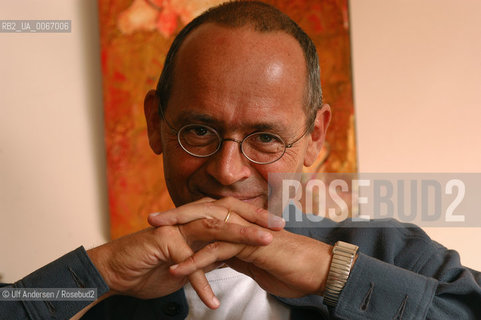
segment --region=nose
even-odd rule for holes
[[[220,150],[208,160],[207,167],[207,173],[214,178],[221,184],[225,186],[231,185],[248,178],[251,174],[250,161],[241,153],[239,141],[232,139],[226,139],[225,138]]]

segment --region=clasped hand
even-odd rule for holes
[[[234,269],[251,277],[267,292],[284,297],[299,297],[311,294],[322,295],[331,259],[331,246],[317,240],[276,228],[277,230],[264,230],[272,235],[272,241],[267,245],[259,245],[242,242],[236,242],[219,240],[201,248],[180,263],[170,266],[170,272],[177,277],[183,277],[195,274],[200,271],[207,271],[216,267],[218,262],[223,262]],[[232,210],[232,217],[227,224],[235,224],[251,226],[255,223],[266,227],[266,216],[268,220],[267,226],[273,226],[273,222],[280,218],[270,215],[264,209],[259,209],[235,199],[225,199],[218,202]],[[188,223],[182,226],[187,233],[196,226],[190,224],[196,218],[187,216],[179,216],[177,212],[171,211],[148,219],[152,226],[163,226]],[[255,214],[246,215],[247,212],[263,212],[262,219],[256,218]],[[220,232],[228,232],[226,228]]]
[[[309,294],[322,294],[326,275],[330,261],[330,246],[316,240],[282,230],[285,221],[263,209],[255,207],[234,198],[227,198],[216,200],[207,198],[149,217],[149,222],[153,227],[121,238],[88,251],[90,257],[109,286],[112,294],[123,294],[145,299],[153,298],[167,295],[180,289],[188,280],[203,302],[210,308],[216,308],[220,305],[204,274],[226,263],[233,268],[250,276],[266,291],[283,297],[297,297]],[[227,223],[223,221],[230,209],[231,214]]]

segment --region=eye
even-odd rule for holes
[[[273,141],[276,137],[270,134],[263,133],[258,135],[258,140],[263,143],[268,143]]]
[[[252,134],[245,139],[242,145],[243,151],[247,158],[260,163],[267,163],[273,160],[275,160],[283,153],[285,149],[285,145],[282,139],[277,135],[272,133],[266,132],[258,132]]]
[[[193,125],[188,125],[182,128],[179,133],[180,142],[185,147],[196,146],[217,145],[219,142],[219,137],[217,133],[214,129],[207,126],[202,125],[192,124]]]
[[[194,133],[199,136],[203,136],[207,134],[208,134],[209,130],[205,127],[201,126],[196,126],[191,129],[193,133]]]
[[[274,134],[266,132],[259,132],[251,135],[245,140],[246,148],[254,149],[263,152],[278,152],[278,150],[283,150],[284,146],[284,143],[280,137]]]
[[[267,144],[265,145],[272,144],[283,144],[283,143],[279,136],[269,133],[265,132],[262,132],[251,135],[249,140],[254,143],[259,144]]]
[[[184,127],[182,131],[183,134],[195,137],[205,137],[211,135],[216,135],[215,130],[209,127],[201,125],[189,125],[185,127]]]

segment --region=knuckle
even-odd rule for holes
[[[203,282],[202,286],[201,287],[202,291],[210,291],[211,289],[210,284],[207,282]]]
[[[257,222],[263,220],[264,216],[265,218],[267,214],[267,211],[265,209],[261,208],[257,208],[255,212],[254,218],[256,221]]]
[[[197,265],[196,264],[196,260],[194,255],[192,255],[188,257],[185,261],[186,262],[189,264]]]
[[[216,219],[203,219],[202,222],[203,226],[207,229],[218,229],[221,227],[222,223],[220,220]]]
[[[206,202],[202,204],[208,209],[210,209],[216,207],[215,203],[211,202]]]
[[[268,214],[268,211],[266,209],[262,208],[256,208],[256,213],[259,215],[264,215]]]
[[[208,252],[213,252],[217,250],[218,250],[219,246],[220,248],[220,243],[218,242],[212,242],[207,245],[206,246],[206,250],[210,251]]]
[[[239,230],[239,234],[244,237],[247,237],[249,234],[249,230],[250,232],[251,228],[246,226],[241,226]]]

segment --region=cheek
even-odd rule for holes
[[[164,153],[164,169],[166,177],[167,178],[176,180],[176,184],[182,185],[181,180],[185,185],[185,180],[194,172],[197,170],[200,165],[200,163],[197,158],[195,158],[189,155],[182,150],[176,150],[172,152],[168,152]]]
[[[187,186],[189,178],[197,170],[200,165],[198,159],[191,156],[181,149],[175,148],[163,153],[164,169],[164,174],[169,191],[176,194],[182,193],[184,192],[179,190],[185,190]]]
[[[271,164],[265,165],[256,165],[255,168],[256,170],[263,179],[268,182],[269,173],[292,173],[301,172],[303,167],[302,162],[298,155],[293,152],[289,153],[286,152],[282,158],[275,162]]]
[[[295,149],[293,148],[287,149],[283,156],[277,163],[273,163],[278,165],[276,172],[282,172],[291,173],[298,172],[302,171],[306,150],[302,147],[304,146],[300,144]]]
[[[174,152],[164,153],[164,173],[166,185],[172,200],[177,207],[195,200],[189,188],[189,182],[196,174],[203,163],[202,159],[195,158],[187,154],[181,149],[180,152]]]

